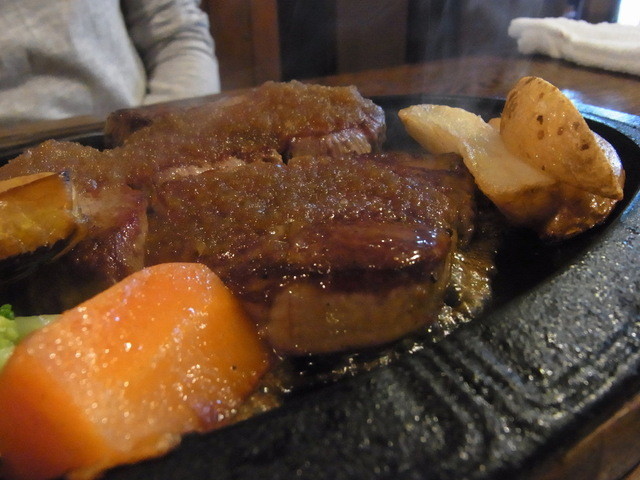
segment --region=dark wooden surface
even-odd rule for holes
[[[397,0],[390,2],[382,0],[216,0],[204,0],[201,4],[210,17],[211,31],[215,40],[223,90],[251,87],[268,80],[287,80],[363,70],[472,54],[486,54],[503,55],[517,53],[517,42],[507,34],[511,19],[519,17],[555,17],[564,15],[573,10],[577,17],[592,23],[614,20],[618,0],[583,0],[578,3],[573,0],[512,0],[508,2],[479,2],[475,0]]]
[[[321,83],[332,86],[354,84],[365,96],[408,94],[417,93],[504,97],[519,78],[529,75],[539,76],[559,87],[571,100],[640,116],[640,77],[577,66],[567,62],[540,57],[526,57],[502,58],[494,56],[470,56],[435,61],[419,64],[407,64],[394,67],[355,73],[349,73],[315,79]]]

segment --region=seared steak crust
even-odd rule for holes
[[[148,125],[119,140],[124,146],[117,155],[124,156],[125,162],[145,169],[139,173],[149,176],[149,165],[160,169],[177,165],[199,165],[215,163],[233,157],[248,162],[260,160],[287,159],[296,155],[330,153],[365,153],[379,149],[385,136],[385,121],[382,109],[369,100],[362,98],[354,87],[331,88],[292,81],[288,83],[267,83],[244,94],[173,113],[164,114],[148,120]],[[125,122],[131,114],[125,111],[114,114],[107,122],[107,129],[114,129],[117,124]]]
[[[99,188],[106,183],[124,184],[142,190],[150,190],[167,169],[186,168],[206,169],[220,162],[286,161],[292,154],[343,153],[364,153],[378,150],[384,140],[386,128],[383,110],[368,99],[364,99],[354,87],[326,87],[293,82],[287,83],[269,82],[244,94],[186,109],[167,113],[148,119],[147,126],[128,134],[120,147],[102,152],[73,143],[49,141],[18,157],[0,169],[0,179],[44,171],[68,171],[76,182],[80,182],[88,190]],[[120,122],[126,122],[129,110],[115,114],[107,123],[112,126]]]
[[[248,271],[246,275],[236,274],[232,277],[251,277],[276,270],[294,274],[344,269],[352,264],[365,265],[370,262],[371,268],[388,269],[412,263],[417,255],[429,255],[428,241],[422,249],[419,230],[436,228],[465,235],[473,228],[473,185],[464,168],[459,168],[459,157],[446,156],[448,168],[442,170],[442,158],[427,155],[415,156],[403,152],[338,158],[326,157],[299,157],[287,164],[255,163],[228,169],[212,169],[197,175],[184,177],[159,186],[150,209],[147,263],[159,263],[175,258],[199,260],[211,265],[219,264],[218,271],[227,276],[226,271]],[[240,291],[246,279],[241,278],[236,288]],[[389,237],[397,239],[383,246]],[[406,166],[410,159],[415,164]]]
[[[215,169],[160,185],[149,215],[147,262],[153,264],[177,259],[203,262],[213,268],[243,301],[277,351],[297,354],[345,349],[385,342],[433,321],[439,312],[448,280],[450,256],[457,244],[458,235],[469,237],[473,223],[473,183],[456,156],[417,156],[401,153],[340,157],[298,157],[286,164],[252,163],[229,169]]]
[[[0,180],[45,171],[66,171],[73,181],[89,226],[87,238],[72,253],[82,271],[91,271],[104,282],[113,282],[139,269],[144,263],[144,240],[146,233],[146,208],[157,187],[169,180],[192,175],[214,168],[227,168],[257,161],[281,163],[294,152],[355,152],[378,150],[385,134],[384,114],[381,108],[361,96],[354,87],[334,88],[298,83],[275,83],[271,82],[241,95],[177,111],[168,111],[142,121],[135,116],[129,132],[125,127],[126,144],[118,148],[102,151],[69,142],[48,141],[24,153],[0,169]],[[130,119],[133,110],[115,113],[107,123],[112,129]]]
[[[0,169],[0,179],[44,171],[66,171],[74,181],[82,209],[87,217],[87,237],[59,262],[47,268],[51,277],[42,276],[49,299],[58,298],[64,309],[146,265],[175,261],[198,261],[210,266],[242,301],[267,339],[280,352],[299,354],[356,348],[386,342],[434,320],[440,309],[449,279],[452,252],[472,236],[474,216],[474,183],[458,157],[379,153],[385,130],[383,111],[351,88],[331,88],[294,83],[267,84],[244,95],[148,120],[149,126],[127,134],[122,146],[102,152],[71,143],[49,141],[27,152]],[[66,279],[62,289],[75,291],[70,297],[50,283],[50,277]]]

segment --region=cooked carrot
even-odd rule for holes
[[[253,326],[228,290],[210,270],[199,264],[174,263],[155,266],[136,273],[101,294],[62,314],[57,321],[32,334],[19,344],[0,375],[0,478],[43,479],[71,473],[78,478],[92,475],[108,467],[162,454],[179,442],[182,434],[193,431],[204,431],[226,424],[235,408],[254,389],[259,378],[268,368],[269,352],[261,343]]]

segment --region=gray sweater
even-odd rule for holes
[[[207,17],[199,7],[199,0],[0,0],[0,127],[26,121],[61,118],[79,115],[90,115],[101,118],[115,109],[214,93],[220,90],[219,74]]]

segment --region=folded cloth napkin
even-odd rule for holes
[[[640,26],[636,26],[608,23],[593,24],[582,20],[574,20],[566,18],[526,18],[522,17],[511,20],[508,32],[510,36],[517,39],[519,52],[525,54],[538,53],[567,60],[581,65],[640,75]]]

